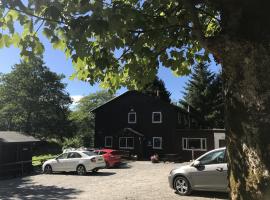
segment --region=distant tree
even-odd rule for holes
[[[216,75],[211,85],[211,94],[212,98],[210,99],[212,103],[212,107],[211,111],[209,115],[209,120],[211,121],[212,127],[219,128],[224,128],[225,126],[225,102],[223,91],[223,85],[222,80],[221,73],[220,73]]]
[[[215,96],[213,93],[213,87],[212,85],[215,78],[215,75],[208,70],[208,67],[206,63],[200,63],[194,66],[194,70],[191,75],[190,79],[186,85],[184,95],[184,100],[180,101],[181,104],[185,107],[191,111],[195,112],[195,113],[198,117],[200,125],[205,128],[208,127],[212,127],[214,126],[213,121],[213,108],[214,102],[213,97]],[[190,106],[189,108],[187,107]]]
[[[10,73],[0,75],[0,128],[3,130],[8,130],[21,131],[34,134],[38,136],[47,137],[58,137],[70,135],[69,123],[68,119],[69,107],[71,100],[68,93],[65,90],[66,85],[60,81],[65,77],[62,75],[57,75],[56,73],[52,72],[46,67],[41,59],[34,59],[27,62],[23,61],[19,64],[14,65]]]
[[[103,104],[113,98],[114,98],[114,95],[104,90],[105,91],[100,91],[89,95],[84,97],[80,100],[78,104],[72,112],[70,113],[69,118],[72,122],[74,128],[75,126],[75,131],[74,136],[76,139],[76,141],[80,141],[81,145],[88,147],[92,147],[94,142],[93,138],[94,134],[94,116],[91,110]]]
[[[160,99],[166,102],[170,103],[171,102],[170,95],[171,97],[171,93],[166,89],[164,81],[160,79],[156,76],[154,80],[143,87],[140,91],[148,95],[156,97],[159,96]]]

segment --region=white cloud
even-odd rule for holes
[[[71,98],[73,102],[74,103],[78,103],[80,100],[81,99],[85,96],[82,95],[75,95],[71,96]]]
[[[82,95],[72,95],[71,98],[72,102],[71,106],[73,107],[77,105],[80,100],[85,96]]]

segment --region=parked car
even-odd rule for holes
[[[61,172],[66,171],[64,172],[76,171],[78,175],[83,175],[90,171],[95,172],[96,172],[100,169],[105,168],[106,164],[103,157],[92,152],[88,151],[78,151],[74,150],[76,151],[71,151],[65,152],[54,159],[51,159],[45,162],[42,167],[43,172],[49,174],[55,172]]]
[[[214,191],[227,192],[228,190],[227,171],[226,148],[220,148],[208,152],[201,156],[190,164],[188,165],[182,166],[171,171],[168,178],[170,187],[175,190],[178,194],[183,195],[189,195],[192,190],[210,191]]]
[[[109,168],[109,167],[113,167],[117,166],[121,164],[121,155],[120,151],[115,150],[111,149],[101,149],[93,151],[99,155],[102,155],[103,156],[106,163],[106,167]]]

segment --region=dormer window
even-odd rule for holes
[[[152,123],[162,123],[162,113],[160,112],[153,112],[152,115]]]
[[[132,109],[128,114],[128,123],[131,124],[135,124],[136,122],[136,111],[135,113]]]

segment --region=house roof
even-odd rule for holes
[[[31,136],[23,134],[23,133],[11,131],[0,131],[0,142],[7,143],[19,143],[26,142],[24,143],[31,142],[36,142],[41,141]]]
[[[183,111],[181,112],[186,112],[187,114],[187,111],[185,109],[181,108],[180,107],[170,103],[164,101],[158,98],[153,98],[155,97],[150,96],[138,91],[132,90],[130,91],[128,91],[114,98],[113,98],[105,103],[91,110],[91,112],[96,112],[94,111],[98,110],[104,106],[110,103],[115,101],[116,100],[125,96],[132,95],[141,95],[146,97],[149,98],[156,99],[154,100],[159,101],[163,103],[164,104],[166,104],[175,108],[176,109]]]

